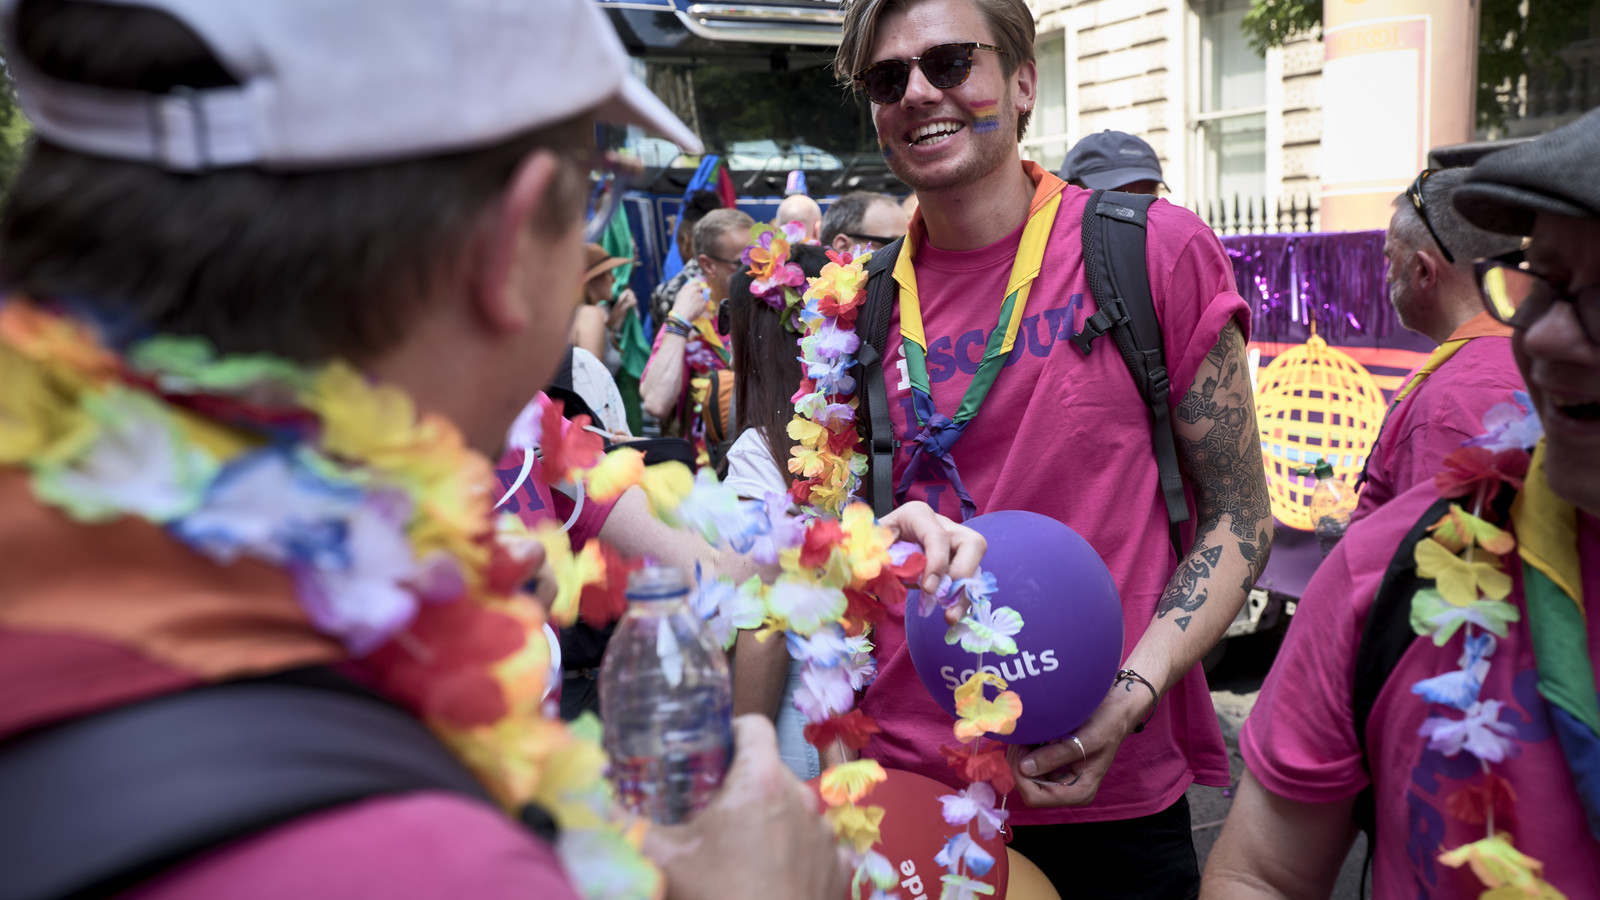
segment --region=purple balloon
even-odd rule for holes
[[[984,514],[964,523],[985,536],[989,545],[981,566],[996,577],[997,588],[992,605],[1013,607],[1022,617],[1025,625],[1015,637],[1019,653],[1009,656],[985,655],[982,666],[1003,678],[1022,700],[1023,712],[1012,734],[988,736],[1022,746],[1062,739],[1087,720],[1105,697],[1121,662],[1124,633],[1122,610],[1116,586],[1106,566],[1087,541],[1065,525],[1046,516],[1027,511],[1009,510]],[[906,608],[906,638],[915,669],[930,694],[946,712],[955,717],[954,690],[977,670],[979,657],[945,641],[946,626],[941,609],[924,618],[917,613],[921,594],[911,591]]]

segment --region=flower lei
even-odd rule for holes
[[[731,354],[716,330],[719,304],[709,302],[704,312],[692,324],[692,330],[685,340],[685,364],[690,371],[688,396],[692,412],[689,437],[695,448],[697,465],[705,465],[709,459],[705,427],[706,403],[709,397],[712,373],[730,367]],[[705,290],[703,281],[697,279],[698,284]],[[717,411],[711,410],[711,415],[717,415]]]
[[[223,565],[245,556],[280,566],[292,575],[298,603],[315,629],[339,640],[379,689],[416,712],[509,810],[535,803],[552,813],[562,831],[557,849],[589,897],[649,897],[660,887],[660,873],[636,851],[643,830],[612,811],[595,722],[566,727],[543,709],[551,662],[540,605],[519,591],[533,573],[532,538],[515,516],[491,517],[489,462],[466,446],[454,425],[436,415],[419,416],[408,396],[336,362],[311,370],[272,356],[219,356],[201,339],[158,336],[134,342],[119,356],[85,322],[13,299],[0,306],[0,465],[25,468],[36,499],[90,525],[129,516],[161,526],[178,541]]]
[[[779,229],[767,224],[756,225],[752,230],[752,242],[744,249],[741,259],[752,277],[751,294],[782,314],[783,325],[790,331],[799,333],[801,329],[799,313],[803,298],[797,289],[805,286],[807,282],[803,269],[790,260],[790,247],[804,240],[804,228],[799,222],[791,222]]]
[[[995,890],[978,880],[989,872],[995,861],[972,837],[993,838],[1008,817],[1002,798],[1015,786],[1002,744],[982,739],[985,734],[1011,734],[1023,710],[1020,698],[999,676],[983,671],[983,654],[1012,655],[1018,651],[1013,638],[1023,627],[1022,617],[1009,607],[994,607],[995,577],[982,571],[954,583],[947,576],[934,594],[922,594],[917,613],[926,617],[966,596],[971,605],[965,617],[948,631],[945,640],[979,656],[974,675],[956,690],[955,746],[941,747],[941,754],[970,786],[940,798],[946,823],[963,829],[950,836],[935,860],[948,871],[942,877],[941,900],[966,900]],[[854,324],[866,296],[866,264],[872,255],[828,252],[830,261],[809,284],[799,316],[806,328],[800,344],[805,375],[794,398],[796,414],[787,431],[796,442],[788,468],[797,476],[790,499],[804,507],[810,533],[853,532],[872,519],[868,506],[850,502],[867,467],[856,425],[855,380],[848,374],[860,345]],[[854,694],[875,675],[868,630],[909,596],[901,580],[920,573],[922,565],[904,545],[889,546],[887,564],[859,573],[875,580],[846,587],[843,616],[837,622],[788,620],[790,654],[803,663],[795,704],[808,719],[805,738],[820,749],[836,742],[860,751],[881,728],[854,705]],[[893,887],[899,876],[890,861],[870,848],[879,841],[884,808],[858,805],[888,775],[874,759],[832,766],[819,780],[829,819],[857,865],[851,892],[859,900],[864,883],[872,883],[874,899]],[[989,685],[999,689],[993,700],[984,695]]]
[[[1447,457],[1434,482],[1442,498],[1471,498],[1472,512],[1455,503],[1429,529],[1432,536],[1417,542],[1414,555],[1418,577],[1435,580],[1435,587],[1418,590],[1411,602],[1411,627],[1441,648],[1462,631],[1462,651],[1458,669],[1417,682],[1410,689],[1429,703],[1461,713],[1460,719],[1446,714],[1430,715],[1418,730],[1430,749],[1452,758],[1464,751],[1479,759],[1484,783],[1463,788],[1446,805],[1453,816],[1467,823],[1484,825],[1486,837],[1442,853],[1438,860],[1454,869],[1468,863],[1487,889],[1481,897],[1534,896],[1558,900],[1564,895],[1542,879],[1543,864],[1515,849],[1510,834],[1496,830],[1495,810],[1508,808],[1516,796],[1506,780],[1493,772],[1492,766],[1515,754],[1514,726],[1499,720],[1504,702],[1480,697],[1498,641],[1508,635],[1508,624],[1522,619],[1519,609],[1507,600],[1513,585],[1506,568],[1517,543],[1511,534],[1483,518],[1504,483],[1520,490],[1530,462],[1530,451],[1543,432],[1527,394],[1517,391],[1515,404],[1498,404],[1485,414],[1486,434],[1468,442]]]

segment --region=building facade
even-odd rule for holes
[[[1040,97],[1030,130],[1022,144],[1024,155],[1056,171],[1075,140],[1104,128],[1128,132],[1148,140],[1160,158],[1172,201],[1194,209],[1223,234],[1318,229],[1322,176],[1324,43],[1318,35],[1257,55],[1239,29],[1250,0],[1030,0],[1036,16]],[[1560,56],[1563,65],[1504,86],[1509,113],[1498,125],[1478,129],[1478,139],[1532,136],[1558,126],[1600,105],[1600,8],[1586,22],[1574,23],[1573,42]]]

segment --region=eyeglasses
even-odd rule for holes
[[[1440,238],[1433,226],[1427,213],[1423,197],[1423,183],[1438,170],[1430,168],[1422,171],[1406,190],[1406,196],[1410,201],[1448,263],[1454,264],[1455,260],[1453,254]]]
[[[918,64],[931,86],[941,90],[948,90],[963,84],[969,77],[972,67],[972,51],[979,49],[1005,54],[1005,50],[997,46],[976,42],[962,42],[936,45],[925,50],[922,55],[909,60],[891,59],[879,61],[861,70],[854,77],[874,103],[887,104],[898,102],[903,96],[908,84],[912,64]]]
[[[893,237],[853,233],[843,233],[846,237],[852,239],[857,245],[876,245],[876,248],[880,248],[889,244],[899,238]]]
[[[713,261],[736,267],[742,266],[744,264],[741,260],[735,259],[728,259],[708,254],[704,254],[707,258]]]
[[[1501,322],[1520,330],[1529,328],[1550,310],[1556,302],[1572,303],[1574,313],[1588,340],[1600,345],[1600,290],[1590,288],[1575,295],[1558,286],[1546,277],[1529,269],[1521,251],[1513,253],[1477,262],[1475,270],[1484,306],[1491,316]]]

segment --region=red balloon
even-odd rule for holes
[[[872,849],[884,855],[895,868],[901,880],[897,891],[902,900],[937,900],[941,892],[941,878],[947,871],[934,861],[948,839],[964,827],[949,825],[943,818],[940,796],[955,794],[958,790],[916,773],[886,769],[887,779],[874,787],[857,805],[885,808],[879,840]],[[981,839],[972,827],[975,842],[996,859],[993,867],[979,880],[996,888],[995,898],[1005,898],[1008,878],[1008,858],[1004,842],[999,833],[988,839]],[[816,791],[819,778],[807,783]],[[819,812],[828,806],[818,797]]]

